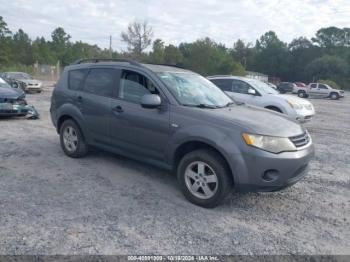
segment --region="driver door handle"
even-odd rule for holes
[[[114,107],[113,110],[114,112],[121,113],[123,112],[123,108],[122,107],[118,105],[119,106]]]

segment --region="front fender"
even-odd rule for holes
[[[239,146],[244,140],[235,141],[234,137],[241,137],[241,134],[234,134],[233,135],[234,131],[224,132],[220,129],[212,127],[197,125],[193,125],[174,132],[171,139],[168,155],[169,162],[173,165],[174,163],[177,149],[178,149],[183,145],[190,142],[199,142],[204,143],[216,149],[224,158],[228,164],[232,172],[233,178],[237,183],[239,179],[238,175],[238,171],[242,166],[242,161],[244,161],[240,151]]]

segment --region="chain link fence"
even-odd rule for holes
[[[55,65],[51,65],[39,64],[37,63],[33,65],[33,74],[34,78],[45,81],[56,82],[58,79],[60,75],[63,70],[63,67],[61,67],[59,62]]]

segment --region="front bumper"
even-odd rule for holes
[[[304,108],[300,110],[295,110],[295,112],[292,116],[293,119],[299,121],[297,122],[304,123],[310,121],[315,114],[314,108],[313,107],[309,108],[302,107]]]
[[[240,170],[236,170],[237,174],[236,189],[243,192],[252,191],[276,191],[294,184],[307,175],[309,162],[314,155],[314,146],[310,145],[304,149],[293,152],[285,152],[278,154],[271,153],[258,149],[252,148],[247,151],[242,157],[243,162]]]
[[[40,86],[25,86],[25,91],[42,91],[42,87]]]
[[[26,105],[13,105],[12,108],[9,108],[7,105],[5,108],[4,104],[0,104],[0,116],[22,116],[27,114],[28,113],[28,109],[24,106]]]

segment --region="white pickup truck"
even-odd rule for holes
[[[304,98],[310,97],[325,98],[330,98],[334,100],[344,97],[344,91],[336,89],[334,89],[328,85],[327,84],[319,83],[311,83],[304,89],[299,89],[297,93],[299,97]]]

